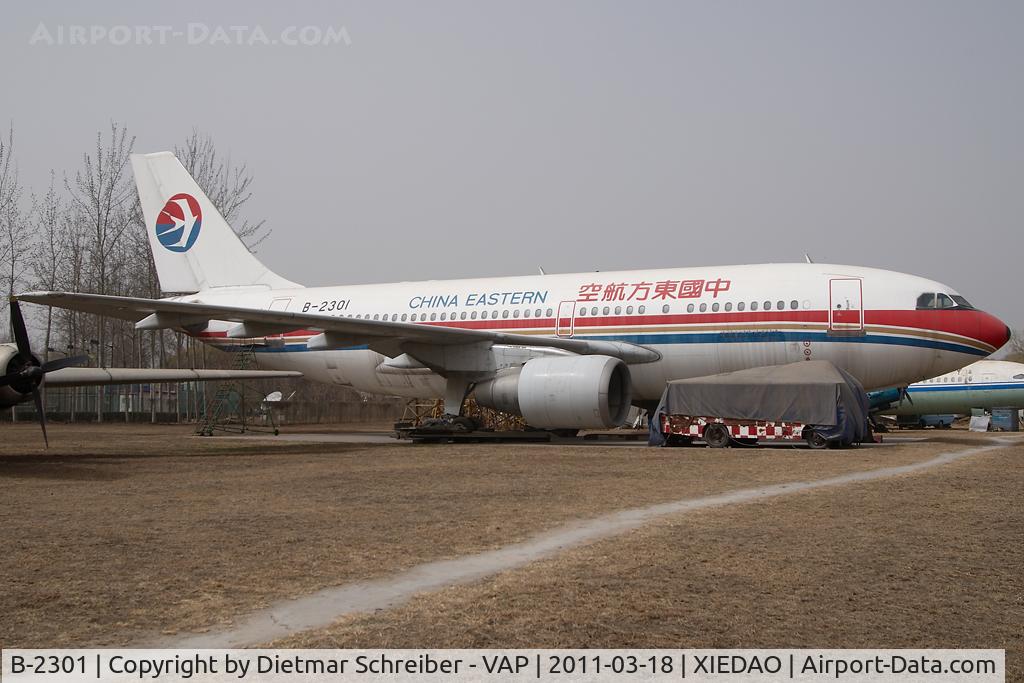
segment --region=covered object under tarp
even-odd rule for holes
[[[853,376],[827,361],[803,361],[785,365],[761,367],[709,376],[670,381],[651,420],[651,445],[660,445],[665,441],[661,431],[662,415],[680,415],[777,422],[799,422],[813,426],[816,431],[827,439],[848,444],[870,440],[869,406],[863,387]]]

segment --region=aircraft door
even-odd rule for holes
[[[574,333],[574,320],[576,301],[563,301],[559,303],[556,321],[556,336],[561,337],[572,337]]]
[[[829,332],[864,333],[864,322],[862,292],[862,281],[858,278],[835,278],[829,280],[830,295],[829,322]]]

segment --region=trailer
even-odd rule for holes
[[[780,366],[771,366],[669,382],[651,421],[649,444],[667,446],[686,445],[700,439],[710,447],[719,448],[735,444],[753,445],[772,442],[805,442],[814,449],[846,445],[872,440],[866,393],[856,379],[827,361],[806,361]]]
[[[715,448],[727,447],[732,443],[747,445],[755,445],[762,442],[800,442],[805,441],[813,448],[826,448],[830,443],[810,426],[800,422],[777,422],[762,420],[740,420],[706,416],[662,415],[661,433],[666,437],[666,445],[689,445],[694,441],[702,440],[709,446]]]

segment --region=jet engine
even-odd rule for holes
[[[31,399],[33,389],[38,387],[42,379],[42,375],[15,379],[8,384],[0,386],[0,408],[6,408]],[[15,345],[11,344],[0,344],[0,375],[9,375],[21,372],[26,366],[24,359],[19,353]],[[38,367],[41,363],[33,354],[30,364]]]
[[[623,361],[608,355],[566,356],[533,358],[519,368],[503,370],[493,379],[478,384],[475,389],[477,404],[501,411],[521,415],[530,426],[545,429],[611,428],[621,425],[625,420],[631,405],[631,385],[629,369]]]

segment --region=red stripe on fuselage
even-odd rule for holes
[[[805,311],[759,311],[611,316],[575,317],[574,327],[581,332],[596,332],[603,328],[650,326],[685,325],[793,323],[828,324],[828,312],[824,310]],[[951,310],[869,310],[864,311],[866,325],[899,327],[949,333],[977,340],[998,347],[1005,343],[1005,325],[995,317],[981,311],[957,309]],[[441,327],[501,331],[510,331],[548,328],[554,332],[555,318],[511,318],[505,319],[431,321],[411,323]],[[285,338],[316,336],[320,331],[304,329],[284,333]],[[226,338],[226,331],[199,333],[201,338]]]

